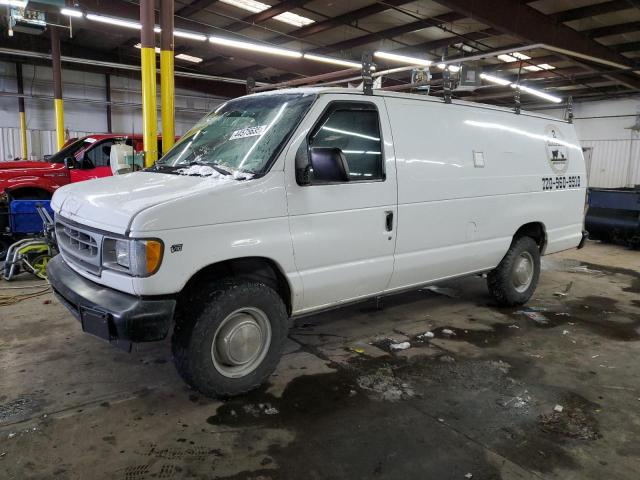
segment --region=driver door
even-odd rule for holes
[[[351,95],[322,95],[314,105],[302,124],[286,156],[287,197],[290,228],[296,265],[304,290],[302,302],[297,311],[313,310],[380,293],[386,289],[393,272],[397,213],[397,188],[394,149],[383,98]],[[307,147],[340,148],[348,164],[349,180],[330,184],[299,185],[296,180],[295,169],[296,152]]]

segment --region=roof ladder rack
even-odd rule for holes
[[[362,56],[362,77],[363,91],[364,95],[373,95],[373,81],[372,70],[374,66],[373,63],[373,58],[371,52],[365,52]]]

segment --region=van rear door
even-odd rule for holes
[[[393,271],[397,212],[397,190],[395,162],[391,132],[383,99],[356,95],[322,95],[316,102],[298,130],[304,135],[298,135],[287,152],[286,167],[288,211],[296,265],[304,286],[304,297],[301,310],[308,310],[378,293],[386,289]],[[310,151],[315,148],[339,148],[344,156],[349,170],[348,180],[329,184],[313,183],[309,185],[298,185],[295,173],[295,156],[304,150],[306,141]]]

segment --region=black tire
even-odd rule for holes
[[[530,237],[525,236],[514,239],[507,253],[498,266],[487,275],[487,283],[490,293],[500,306],[512,306],[521,305],[527,302],[531,297],[535,290],[539,279],[540,271],[540,251],[536,242]],[[513,274],[516,263],[522,256],[527,256],[527,253],[533,262],[533,277],[525,290],[526,283],[519,287],[514,283]]]
[[[283,300],[273,289],[261,283],[252,281],[225,280],[211,284],[184,302],[178,313],[172,340],[172,349],[177,370],[184,380],[195,389],[210,397],[227,397],[242,394],[257,388],[273,373],[280,359],[288,332],[288,316]],[[271,340],[264,357],[254,370],[242,377],[233,378],[223,375],[213,361],[212,346],[219,328],[229,315],[243,308],[257,309],[265,314],[270,326]]]

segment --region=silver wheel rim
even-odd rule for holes
[[[530,286],[533,279],[535,267],[533,256],[529,252],[524,251],[517,257],[514,263],[512,271],[512,282],[516,291],[520,293],[525,292]]]
[[[243,377],[254,371],[262,362],[267,355],[272,336],[270,323],[267,316],[262,310],[252,307],[244,307],[231,313],[222,321],[213,338],[211,349],[211,356],[214,366],[219,373],[226,377],[233,378]]]

